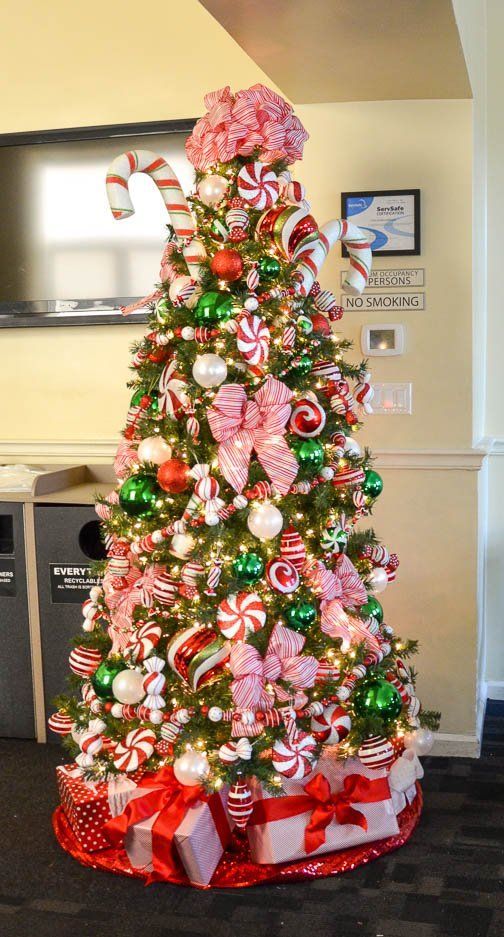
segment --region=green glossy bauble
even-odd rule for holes
[[[373,470],[367,470],[365,473],[365,478],[362,484],[362,489],[367,496],[373,499],[379,496],[383,489],[383,479],[378,473]]]
[[[298,601],[288,606],[285,611],[284,615],[288,625],[296,631],[303,632],[309,629],[315,623],[317,616],[317,611],[314,605],[305,601]]]
[[[98,697],[102,699],[109,700],[115,699],[112,689],[112,685],[115,678],[120,672],[126,669],[126,664],[122,661],[114,661],[110,659],[105,659],[99,666],[91,677],[91,683]]]
[[[144,397],[150,397],[151,401],[147,410],[148,413],[153,414],[157,413],[159,408],[158,395],[157,391],[148,392],[141,388],[134,392],[130,402],[130,406],[140,406],[141,402]]]
[[[209,291],[201,295],[194,310],[195,319],[198,325],[204,325],[227,321],[231,317],[232,311],[232,297],[228,292],[214,291]]]
[[[372,617],[380,624],[383,622],[383,609],[380,603],[373,595],[369,594],[366,603],[360,607],[360,613],[367,618]]]
[[[313,363],[311,358],[308,354],[304,354],[300,356],[297,362],[292,369],[294,373],[300,376],[306,376],[311,370]]]
[[[234,575],[242,583],[246,585],[252,585],[258,581],[262,576],[264,572],[264,563],[262,559],[257,553],[252,552],[248,552],[239,555],[233,562],[232,566]]]
[[[166,324],[170,316],[173,312],[173,308],[171,302],[165,297],[163,297],[157,301],[155,307],[155,313],[157,321],[161,324]]]
[[[379,717],[388,723],[398,717],[402,710],[402,701],[398,690],[386,680],[381,678],[374,678],[367,681],[355,690],[352,702],[357,716],[370,716]]]
[[[155,503],[162,493],[157,481],[156,476],[148,473],[139,473],[133,475],[123,483],[119,492],[119,502],[124,511],[131,517],[150,516],[156,512]]]
[[[314,474],[320,470],[324,463],[324,450],[323,446],[319,440],[312,438],[305,439],[299,438],[291,442],[291,447],[293,450],[301,470],[305,473]]]
[[[260,280],[267,281],[277,278],[280,272],[281,267],[279,262],[275,257],[267,255],[259,261],[257,269],[259,274]]]
[[[305,335],[309,335],[313,330],[313,323],[310,317],[303,315],[299,315],[296,321],[297,326]]]

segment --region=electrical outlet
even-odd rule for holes
[[[374,394],[372,405],[374,413],[401,415],[412,413],[412,383],[406,382],[397,383],[381,382],[373,382]]]

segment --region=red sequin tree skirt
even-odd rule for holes
[[[404,809],[398,817],[399,833],[395,836],[340,851],[277,865],[258,865],[251,861],[246,837],[237,836],[224,855],[208,887],[229,888],[245,887],[265,883],[278,883],[288,881],[299,881],[338,875],[365,864],[403,846],[410,838],[419,822],[423,801],[421,789],[417,783],[417,795],[414,801]],[[137,878],[146,878],[148,873],[132,868],[124,850],[113,848],[90,853],[84,851],[78,842],[61,807],[53,813],[53,826],[56,837],[62,848],[83,865]],[[179,874],[168,880],[175,884],[190,885],[182,869]]]

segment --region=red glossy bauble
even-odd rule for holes
[[[348,425],[355,425],[358,421],[358,416],[352,411],[350,410],[346,412],[345,418]]]
[[[325,316],[320,313],[312,313],[310,317],[313,325],[314,332],[328,337],[331,333],[331,328],[330,324],[328,320]]]
[[[239,252],[233,249],[225,249],[217,251],[212,259],[210,266],[214,275],[226,281],[231,282],[239,279],[243,272],[243,261]]]
[[[164,361],[168,358],[169,354],[169,349],[162,347],[158,347],[160,348],[156,348],[148,354],[148,359],[154,363],[160,363]]]
[[[188,487],[190,479],[190,467],[180,459],[169,459],[160,466],[157,473],[157,479],[160,486],[163,490],[172,494],[177,494],[183,492]]]
[[[295,403],[289,422],[289,429],[295,434],[302,438],[309,438],[314,437],[320,434],[324,428],[326,420],[326,415],[324,409],[316,400],[312,400],[308,398],[303,398]]]

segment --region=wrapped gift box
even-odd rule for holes
[[[373,771],[363,766],[359,760],[354,758],[341,761],[327,755],[320,759],[314,772],[303,783],[284,781],[284,795],[272,798],[256,780],[250,781],[255,808],[247,829],[253,862],[260,864],[280,863],[332,851],[336,851],[396,835],[399,829],[385,770]],[[339,816],[346,822],[339,822],[336,810],[331,815],[330,821],[319,836],[320,843],[308,852],[305,833],[319,803],[305,792],[305,788],[310,781],[315,782],[319,774],[326,778],[332,795],[341,794]],[[369,784],[367,793],[356,791],[356,800],[348,799],[344,792],[353,789],[355,775],[364,780],[360,785],[363,789]],[[307,809],[303,809],[302,797],[306,797]],[[362,797],[372,798],[367,803]],[[349,818],[355,822],[347,822]]]
[[[56,767],[57,780],[61,804],[73,830],[80,844],[86,851],[91,852],[111,847],[102,830],[105,823],[122,812],[128,801],[139,794],[136,789],[141,772],[126,778],[122,776],[107,782],[87,782],[80,775],[79,769],[68,766]]]
[[[224,851],[231,838],[232,823],[226,808],[228,787],[223,787],[218,793],[211,795],[207,801],[190,806],[174,834],[174,843],[183,866],[190,881],[194,884],[203,886],[208,885]],[[157,812],[128,829],[124,841],[125,848],[132,866],[147,871],[152,871],[152,828],[160,813]]]

